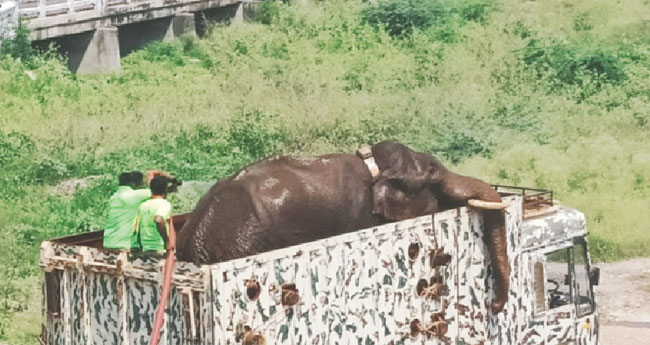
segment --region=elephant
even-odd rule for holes
[[[416,152],[404,145],[393,141],[383,141],[370,147],[364,158],[354,154],[331,154],[314,157],[299,157],[277,156],[265,159],[247,166],[233,175],[216,183],[199,201],[179,233],[176,249],[178,259],[199,264],[219,262],[312,241],[382,224],[430,214],[466,205],[471,201],[478,200],[489,206],[498,205],[496,209],[483,209],[485,229],[484,237],[494,269],[496,296],[491,305],[493,312],[500,312],[506,303],[509,287],[509,268],[506,245],[505,220],[500,195],[488,184],[478,179],[453,173],[432,155]]]

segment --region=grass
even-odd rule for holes
[[[404,11],[407,17],[391,16],[395,3],[388,0],[375,7],[355,1],[334,0],[305,5],[264,4],[258,24],[211,26],[207,38],[181,39],[171,43],[154,43],[122,60],[122,71],[108,75],[76,76],[68,72],[62,60],[52,55],[30,55],[30,61],[16,58],[26,51],[17,46],[15,57],[0,56],[0,205],[0,338],[14,344],[35,343],[40,312],[38,250],[41,240],[103,227],[106,200],[116,186],[116,176],[123,170],[163,168],[186,180],[210,181],[226,176],[247,163],[272,154],[312,154],[353,151],[360,145],[391,138],[436,155],[456,171],[492,182],[553,189],[562,202],[586,213],[593,258],[601,262],[650,255],[649,212],[645,212],[650,191],[650,141],[646,140],[650,123],[650,40],[646,34],[650,4],[642,0],[630,0],[619,3],[603,0],[551,1],[438,1],[431,6],[412,0],[399,5],[428,6],[434,18],[410,18],[422,12]],[[52,191],[63,180],[98,175],[89,187],[68,196]],[[199,193],[191,191],[173,198],[178,210],[190,210]],[[400,28],[396,34],[386,24],[394,22]]]

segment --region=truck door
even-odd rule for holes
[[[597,345],[597,317],[589,275],[590,269],[585,240],[581,238],[575,240],[574,245],[560,249],[554,248],[542,254],[533,254],[533,278],[535,301],[533,322],[528,325],[531,330],[536,329],[530,334],[536,334],[540,337],[528,337],[529,344],[561,345],[567,344],[586,345]]]
[[[572,301],[573,290],[572,277],[572,272],[573,260],[571,247],[556,250],[546,253],[545,260],[545,290],[546,294],[545,301],[545,307],[546,311],[545,320],[545,344],[550,345],[571,344],[575,344],[575,305]]]

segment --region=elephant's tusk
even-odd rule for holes
[[[474,199],[470,199],[469,201],[468,199],[468,205],[472,207],[483,209],[497,210],[501,210],[507,208],[509,205],[505,203],[501,202],[492,202]]]

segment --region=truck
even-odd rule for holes
[[[593,290],[599,279],[599,269],[591,266],[584,213],[553,200],[553,191],[505,186],[494,186],[508,205],[505,211],[510,278],[508,303],[501,313],[493,313],[489,306],[494,296],[494,280],[488,251],[483,239],[483,219],[480,210],[462,207],[233,260],[206,265],[178,262],[173,273],[171,294],[161,333],[161,344],[247,344],[368,344],[477,344],[537,344],[598,344],[598,312]],[[165,257],[161,255],[102,249],[102,230],[44,241],[41,246],[40,263],[44,276],[44,318],[42,342],[50,345],[103,344],[147,344],[160,294]],[[182,227],[187,215],[178,215],[173,218],[179,236],[184,236]]]

